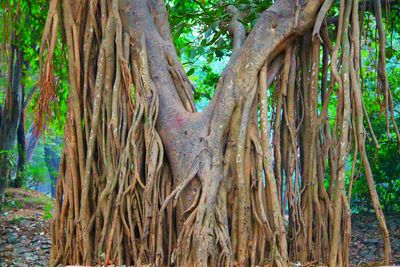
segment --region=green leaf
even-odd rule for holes
[[[195,70],[194,68],[191,68],[187,73],[188,76],[190,76],[194,74]]]

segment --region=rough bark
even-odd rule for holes
[[[41,64],[40,97],[43,101],[39,121],[48,109],[48,101],[53,95],[52,59],[60,20],[68,50],[70,90],[63,151],[60,162],[55,216],[52,228],[53,239],[51,263],[54,267],[59,263],[102,264],[202,266],[250,266],[268,264],[287,267],[293,260],[311,264],[324,263],[333,266],[348,266],[348,245],[350,241],[350,206],[344,186],[345,166],[351,144],[350,125],[354,110],[352,106],[358,81],[349,79],[353,60],[358,56],[359,42],[350,39],[356,32],[348,33],[357,25],[351,14],[358,13],[358,0],[341,0],[336,42],[334,47],[322,22],[333,1],[277,1],[261,15],[246,39],[239,11],[231,5],[227,10],[233,16],[228,28],[233,38],[232,56],[218,83],[216,94],[203,112],[196,112],[190,82],[177,56],[171,36],[165,4],[160,0],[80,1],[52,0],[41,48]],[[337,95],[338,103],[334,128],[328,122],[328,107],[332,93]],[[321,69],[319,64],[322,39],[325,47]],[[325,191],[324,179],[330,179],[329,193]],[[358,138],[360,152],[364,139]],[[286,209],[290,220],[285,226]],[[319,90],[320,72],[323,78]],[[336,82],[339,90],[332,90]]]

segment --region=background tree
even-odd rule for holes
[[[6,99],[3,107],[0,107],[0,186],[1,204],[4,200],[4,191],[8,184],[9,177],[11,176],[12,166],[10,156],[14,146],[22,105],[21,101],[22,97],[22,89],[21,82],[24,59],[24,55],[23,50],[18,46],[21,36],[17,30],[16,24],[13,19],[20,16],[20,8],[18,5],[15,7],[10,4],[2,3],[3,7],[3,15],[6,21],[10,21],[2,26],[7,26],[2,34],[4,39],[3,48],[3,54],[6,58],[8,63],[7,74],[8,76],[6,86]],[[9,12],[4,11],[9,10]]]
[[[0,191],[4,193],[4,189],[9,185],[16,187],[26,186],[28,177],[24,177],[26,164],[32,157],[34,150],[40,138],[40,131],[36,130],[33,124],[33,111],[37,103],[36,98],[39,63],[39,45],[46,17],[45,11],[48,7],[47,1],[37,1],[20,0],[16,1],[0,1],[1,11],[3,18],[0,23],[2,29],[1,34],[3,40],[1,54],[1,64],[2,76],[0,82],[2,87],[0,91],[0,106],[2,111],[0,129],[0,177],[1,181]],[[60,71],[61,63],[56,73],[62,77],[62,72]],[[61,100],[63,84],[60,85],[59,90]],[[53,113],[59,114],[58,109],[53,106]],[[26,125],[30,129],[26,136],[25,131]],[[59,46],[56,53],[61,54]],[[52,122],[53,127],[58,125]]]
[[[248,16],[239,9],[242,2],[218,5],[209,12],[226,12],[225,25],[216,26],[215,34],[225,39],[227,29],[233,38],[230,59],[222,73],[210,102],[201,112],[196,112],[192,86],[175,50],[164,2],[160,0],[110,1],[67,1],[52,0],[50,6],[41,47],[40,102],[37,125],[47,118],[50,100],[55,98],[53,60],[60,24],[63,40],[68,48],[69,80],[70,85],[63,152],[60,163],[55,216],[53,226],[52,265],[74,263],[90,265],[94,263],[177,265],[252,265],[269,263],[286,267],[290,261],[327,264],[331,266],[348,265],[349,257],[348,250],[351,234],[350,213],[352,174],[348,188],[345,183],[349,154],[353,152],[355,161],[359,158],[364,170],[372,203],[381,227],[385,247],[384,260],[387,265],[390,261],[390,241],[366,152],[364,123],[365,113],[361,87],[360,52],[360,21],[365,13],[356,0],[343,0],[332,6],[333,1],[277,1],[273,4],[252,2],[256,8],[267,8],[254,23],[255,15]],[[379,33],[379,94],[386,120],[398,134],[385,64],[385,42],[380,1],[373,1]],[[214,4],[195,1],[205,18],[209,17],[207,6]],[[327,24],[327,17],[337,16],[337,24]],[[286,227],[284,218],[287,213],[289,219]],[[336,110],[329,110],[333,102]]]

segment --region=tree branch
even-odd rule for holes
[[[228,29],[230,33],[233,37],[233,52],[232,54],[238,53],[239,51],[243,45],[245,38],[245,29],[243,25],[239,20],[244,18],[244,14],[235,7],[232,5],[227,6],[227,10],[232,16],[232,18],[229,24]]]
[[[33,97],[34,93],[36,92],[38,87],[39,87],[37,83],[30,89],[30,90],[27,95],[23,103],[23,109],[25,109],[30,102]]]
[[[268,9],[264,12],[247,38],[243,46],[237,59],[232,66],[227,66],[229,69],[225,74],[220,83],[221,90],[220,94],[213,96],[218,98],[211,120],[210,131],[210,141],[216,146],[221,145],[223,136],[229,125],[229,120],[239,98],[253,88],[260,70],[264,65],[270,63],[281,51],[285,49],[289,40],[311,28],[319,10],[324,1],[319,0],[317,1],[309,1],[300,11],[298,15],[298,21],[295,21],[295,5],[291,4],[287,1],[277,1]]]
[[[129,29],[134,49],[136,46],[137,40],[141,33],[145,32],[147,49],[149,52],[149,69],[152,77],[151,77],[157,88],[160,99],[160,112],[158,122],[169,124],[170,120],[177,114],[181,115],[187,112],[191,112],[195,111],[194,101],[192,91],[192,86],[178,58],[173,42],[170,29],[166,7],[163,0],[158,0],[152,1],[148,0],[128,1],[127,0],[120,3],[121,18],[125,28]]]

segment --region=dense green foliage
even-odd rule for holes
[[[364,78],[364,92],[363,96],[365,105],[371,121],[372,126],[380,148],[376,148],[369,130],[368,133],[367,152],[370,158],[375,181],[383,209],[389,211],[400,211],[400,205],[398,200],[400,196],[400,149],[397,144],[395,135],[391,125],[388,133],[386,123],[381,104],[383,100],[382,96],[377,92],[378,85],[376,67],[378,55],[378,46],[377,42],[370,42],[367,40],[377,40],[377,32],[375,22],[371,14],[369,18],[364,23],[362,62],[362,70]],[[400,122],[400,26],[400,19],[398,15],[400,11],[399,5],[395,5],[384,14],[386,24],[387,38],[386,49],[388,78],[394,101],[395,117],[398,125]],[[372,208],[369,198],[367,185],[363,176],[363,170],[360,170],[354,185],[353,197],[353,206],[358,210],[368,210]]]
[[[198,109],[202,109],[214,93],[217,85],[219,76],[231,52],[231,41],[227,28],[229,17],[224,11],[227,5],[232,4],[243,12],[243,23],[249,31],[260,13],[271,1],[245,0],[215,1],[196,0],[192,1],[170,0],[167,1],[174,41],[181,60],[195,87],[194,94]],[[385,118],[381,107],[382,97],[377,91],[377,43],[366,40],[377,40],[377,29],[372,18],[364,21],[364,31],[362,35],[362,69],[364,76],[363,85],[363,99],[380,148],[376,148],[366,120],[365,123],[368,134],[367,149],[382,206],[386,211],[400,211],[400,156],[393,130],[387,135]],[[23,82],[27,94],[38,80],[39,66],[39,49],[45,20],[48,1],[10,0],[1,0],[0,5],[0,29],[1,48],[0,55],[0,107],[5,103],[7,80],[7,58],[11,29],[15,28],[19,36],[17,45],[24,50],[26,63]],[[45,133],[36,149],[32,161],[25,167],[26,187],[48,178],[43,147],[47,145],[52,147],[57,153],[61,153],[61,146],[51,141],[62,136],[65,122],[66,106],[68,94],[66,57],[60,42],[57,47],[54,66],[58,82],[57,87],[57,100],[52,107],[53,113],[47,122]],[[385,12],[385,24],[387,32],[387,69],[395,106],[395,113],[398,124],[400,124],[400,29],[399,5],[393,5],[391,9]],[[352,195],[352,208],[356,211],[371,210],[369,193],[361,165],[358,158]],[[25,110],[26,116],[25,128],[29,129],[33,122],[38,105],[38,90]],[[348,159],[347,184],[349,180],[353,158]],[[333,100],[329,109],[333,114],[336,109]],[[0,151],[0,153],[13,153],[16,158],[17,148],[13,151]],[[15,161],[11,156],[12,163],[16,166]]]

